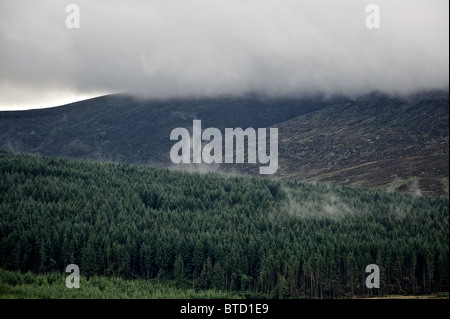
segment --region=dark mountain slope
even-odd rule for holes
[[[177,127],[192,128],[192,119],[202,119],[202,128],[215,127],[221,129],[228,127],[267,127],[305,113],[325,107],[330,101],[315,97],[307,99],[267,99],[255,97],[235,98],[196,99],[157,101],[140,101],[125,95],[109,95],[49,109],[11,112],[0,112],[0,149],[29,153],[134,163],[149,163],[159,165],[171,165],[169,155],[170,149],[174,142],[170,140],[170,132]],[[343,101],[340,97],[334,101]]]
[[[439,195],[448,194],[449,158],[449,93],[436,92],[413,96],[408,99],[396,99],[377,94],[372,94],[347,103],[331,105],[318,111],[303,115],[278,125],[280,133],[280,165],[279,176],[290,179],[312,180],[368,187],[380,187]]]
[[[449,93],[440,91],[417,94],[406,99],[392,97],[378,93],[372,93],[353,100],[342,98],[325,99],[320,97],[313,97],[301,99],[272,99],[255,96],[194,99],[159,100],[141,101],[125,95],[110,95],[49,109],[15,112],[0,112],[0,149],[37,154],[156,165],[161,166],[173,166],[168,155],[174,142],[169,139],[171,130],[177,127],[191,128],[193,119],[202,119],[202,128],[216,127],[222,130],[226,127],[256,128],[273,126],[279,128],[279,171],[272,177],[337,183],[366,187],[376,187],[434,195],[448,195],[448,179]],[[259,165],[223,164],[215,167],[206,165],[208,169],[257,175]],[[199,169],[196,163],[187,168]]]

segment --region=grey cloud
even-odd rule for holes
[[[404,94],[422,89],[449,88],[448,0],[345,0],[341,1],[325,0],[242,0],[94,1],[22,1],[0,0],[0,99],[11,101],[41,92],[102,92],[133,91],[145,96],[158,97],[197,95],[237,94],[256,91],[271,95],[299,95],[311,92],[339,93],[353,95],[373,90]],[[381,11],[381,29],[366,29],[366,7],[370,3],[379,4]],[[66,29],[66,7],[70,2],[80,6],[81,29]]]

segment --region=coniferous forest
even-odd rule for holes
[[[181,291],[190,291],[183,296],[214,290],[218,297],[277,298],[338,298],[377,294],[417,294],[449,290],[449,199],[313,183],[283,182],[261,178],[242,177],[212,173],[204,174],[126,164],[94,162],[17,154],[0,151],[0,295],[5,293],[6,285],[19,282],[40,287],[37,282],[60,282],[67,264],[77,264],[88,287],[99,286],[95,294],[114,297],[112,284],[130,282],[136,291],[125,296],[141,296],[174,297]],[[380,289],[368,289],[365,284],[368,264],[377,264],[380,269]],[[159,289],[160,294],[150,294],[147,287],[158,287],[170,282],[170,289]],[[62,280],[60,290],[69,291]]]

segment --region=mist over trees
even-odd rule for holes
[[[126,279],[157,279],[173,281],[178,288],[238,292],[248,297],[287,298],[291,297],[333,298],[367,294],[403,293],[412,294],[449,290],[449,199],[318,184],[288,182],[211,173],[202,174],[125,164],[95,163],[79,160],[14,154],[0,151],[0,268],[44,274],[63,272],[67,264],[76,263],[82,275],[91,278],[96,276],[119,277]],[[380,267],[380,289],[366,289],[366,266],[374,263]]]

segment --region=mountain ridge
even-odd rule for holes
[[[192,129],[192,119],[202,119],[202,127],[216,127],[223,131],[225,127],[277,127],[279,131],[279,169],[273,178],[325,182],[364,187],[375,187],[423,194],[448,196],[448,100],[448,91],[428,91],[405,97],[394,97],[378,92],[372,92],[357,98],[312,96],[303,98],[271,98],[259,96],[155,100],[144,100],[121,94],[107,95],[48,109],[0,112],[0,149],[17,152],[105,161],[112,161],[171,167],[169,152],[174,142],[169,139],[171,130],[177,127]],[[258,166],[247,164],[225,164],[207,168],[220,171],[256,175]],[[188,169],[203,169],[198,166],[189,165]]]

